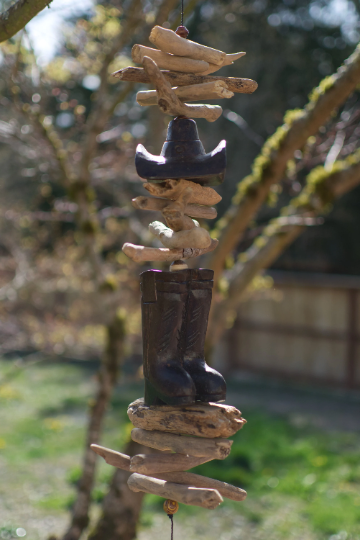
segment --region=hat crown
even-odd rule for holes
[[[169,122],[166,140],[163,145],[160,155],[166,158],[171,158],[177,161],[182,161],[200,156],[205,155],[205,150],[199,138],[196,122],[194,120],[186,118],[177,118]]]
[[[195,121],[191,119],[187,118],[179,118],[179,117],[170,121],[168,125],[166,141],[190,141],[199,140],[199,136],[197,126]]]

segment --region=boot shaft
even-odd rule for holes
[[[174,280],[170,281],[165,274],[171,274],[154,270],[141,273],[141,291],[143,350],[144,376],[148,375],[154,363],[158,365],[170,361],[175,361],[181,365],[183,362],[180,348],[181,330],[184,316],[187,294],[186,284]]]
[[[175,272],[164,272],[157,270],[146,271],[141,274],[141,284],[142,324],[144,347],[144,367],[149,348],[156,349],[157,354],[165,361],[176,353],[176,357],[181,361],[180,357],[187,353],[195,347],[197,352],[203,350],[204,346],[212,297],[213,279],[213,271],[206,269],[188,269]],[[174,346],[176,342],[176,351]]]
[[[141,275],[143,344],[143,360],[145,383],[145,401],[149,404],[159,404],[164,403],[181,405],[195,402],[196,389],[192,379],[183,366],[183,353],[181,345],[182,327],[186,318],[185,313],[188,294],[187,274],[182,271],[175,273],[152,270],[145,272]]]

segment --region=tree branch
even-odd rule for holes
[[[111,48],[102,61],[102,67],[99,74],[101,81],[100,86],[96,94],[96,102],[87,124],[87,130],[83,147],[83,154],[80,166],[80,171],[79,175],[82,182],[89,182],[89,166],[97,146],[96,138],[103,130],[118,103],[124,100],[133,87],[133,85],[127,85],[122,91],[109,101],[108,88],[108,69],[116,54],[120,51],[130,42],[132,37],[143,21],[143,13],[141,0],[133,0],[127,11],[127,17],[120,35],[114,42]],[[158,13],[154,24],[160,24],[166,19],[174,4],[174,0],[163,0],[158,9]]]
[[[112,324],[107,327],[108,337],[108,341],[100,369],[98,373],[98,390],[94,405],[92,406],[87,430],[85,453],[83,462],[82,475],[79,482],[77,496],[73,509],[71,523],[67,531],[63,537],[63,540],[78,540],[89,522],[89,509],[91,501],[91,495],[95,477],[96,455],[91,449],[90,444],[99,444],[102,429],[102,425],[106,411],[117,377],[118,368],[123,355],[123,351],[125,335],[125,321],[123,317],[117,315]]]
[[[246,259],[246,262],[238,262],[229,273],[229,285],[226,298],[214,306],[213,316],[209,322],[207,347],[209,351],[219,340],[225,331],[229,312],[237,309],[245,291],[257,274],[262,270],[270,266],[289,245],[303,232],[309,219],[327,212],[331,202],[360,184],[360,149],[343,161],[335,162],[330,172],[323,167],[317,167],[308,175],[306,184],[300,195],[291,201],[285,212],[287,216],[282,217],[272,220],[261,236],[257,238],[245,254],[240,255],[240,259]]]
[[[19,0],[4,12],[0,16],[0,43],[10,38],[23,28],[24,28],[27,23],[41,11],[50,4],[52,0]]]
[[[254,216],[266,199],[272,185],[280,181],[284,175],[288,161],[292,158],[295,151],[303,146],[309,137],[317,132],[320,127],[326,123],[333,111],[337,109],[354,90],[360,81],[360,45],[338,70],[336,74],[323,80],[310,96],[309,102],[303,110],[290,111],[285,115],[284,123],[264,145],[261,154],[254,160],[252,174],[239,183],[238,193],[234,196],[232,205],[217,225],[219,235],[219,247],[207,263],[215,272],[215,281],[219,279],[227,257],[237,245],[249,222]]]

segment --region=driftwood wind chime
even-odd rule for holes
[[[213,271],[206,269],[189,269],[184,261],[214,250],[218,242],[193,218],[212,219],[217,215],[214,205],[222,199],[212,187],[223,183],[226,164],[226,141],[222,141],[212,152],[206,153],[198,135],[196,123],[191,117],[214,121],[223,113],[219,105],[189,104],[184,102],[233,97],[234,93],[252,93],[257,87],[256,82],[249,79],[209,76],[214,72],[242,57],[245,53],[228,54],[187,40],[188,31],[182,23],[175,32],[158,26],[153,27],[149,39],[158,49],[134,45],[131,56],[142,68],[128,67],[113,74],[123,81],[154,84],[155,90],[137,92],[137,102],[144,106],[157,105],[162,112],[174,117],[169,123],[166,140],[159,156],[150,154],[142,145],[138,145],[135,158],[136,169],[150,195],[134,198],[134,208],[161,212],[165,222],[155,221],[148,227],[165,248],[152,248],[125,243],[123,252],[135,262],[156,261],[172,262],[169,271],[149,270],[141,273],[141,294],[145,396],[129,405],[128,416],[135,427],[130,434],[133,440],[151,449],[148,453],[131,457],[93,444],[92,449],[113,466],[131,471],[127,484],[131,490],[155,494],[165,498],[164,511],[172,518],[180,503],[214,509],[226,498],[241,502],[246,496],[246,491],[229,484],[186,471],[213,459],[224,459],[229,455],[232,441],[227,439],[239,430],[245,422],[237,408],[220,403],[226,399],[226,384],[222,375],[207,365],[204,358],[205,338],[212,295]]]

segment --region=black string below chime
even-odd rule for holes
[[[171,536],[170,540],[173,540],[173,515],[177,512],[179,508],[179,504],[177,502],[170,499],[168,499],[164,502],[163,507],[164,511],[165,511],[169,518],[171,522]]]
[[[168,516],[171,522],[171,540],[173,540],[173,515],[171,514],[169,515],[168,513]]]

